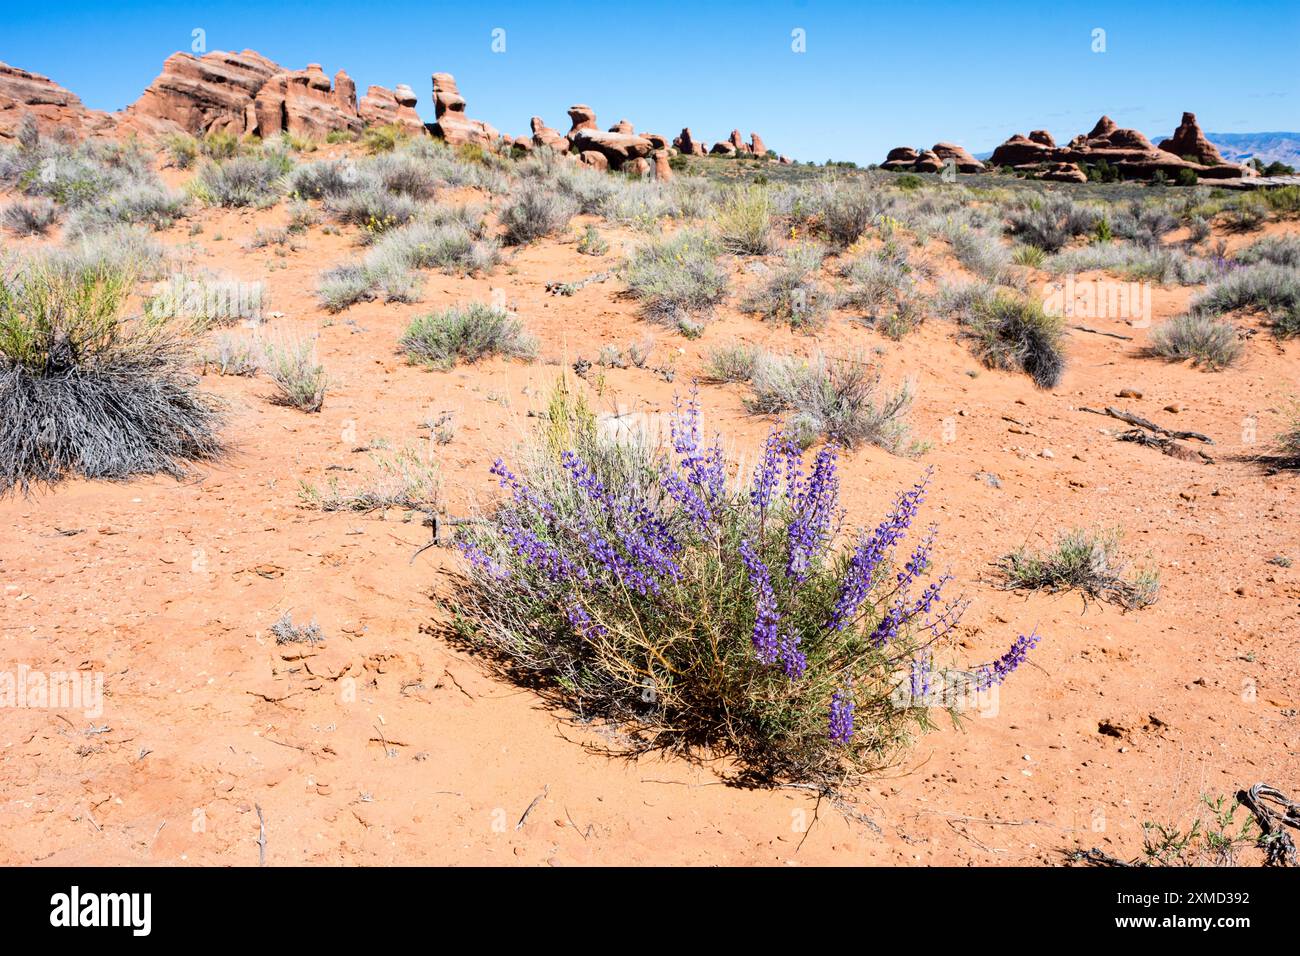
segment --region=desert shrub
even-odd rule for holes
[[[582,254],[599,257],[605,255],[609,250],[609,244],[594,226],[588,226],[585,230],[577,245],[577,251]]]
[[[624,278],[631,294],[641,302],[643,314],[651,321],[677,327],[687,334],[695,334],[725,296],[728,282],[726,271],[718,262],[718,249],[714,240],[704,233],[684,230],[666,239],[645,244],[634,249],[624,269]]]
[[[1229,271],[1212,284],[1191,302],[1190,312],[1211,315],[1219,315],[1237,310],[1264,313],[1278,337],[1300,335],[1300,271],[1266,262]]]
[[[847,248],[863,236],[871,225],[892,208],[893,201],[865,183],[856,182],[851,184],[828,183],[825,188],[810,204],[810,209],[819,221],[821,230],[832,244],[840,248]]]
[[[197,162],[200,151],[198,142],[192,137],[186,134],[169,134],[161,138],[161,142],[168,155],[170,164],[178,169],[185,170],[190,169]]]
[[[321,274],[317,284],[316,294],[323,307],[329,312],[339,312],[359,302],[373,300],[376,294],[372,275],[362,264],[350,263],[334,267]]]
[[[372,241],[381,234],[409,223],[421,212],[421,204],[408,196],[393,193],[379,186],[369,185],[353,192],[325,197],[325,207],[328,213],[341,223],[359,226],[363,229],[361,237],[364,242]]]
[[[1252,198],[1240,199],[1233,207],[1226,210],[1221,218],[1221,223],[1228,231],[1241,233],[1256,231],[1262,227],[1267,218],[1268,207],[1263,200]]]
[[[1114,235],[1131,241],[1146,248],[1153,248],[1159,244],[1163,236],[1178,227],[1179,218],[1160,205],[1132,202],[1126,210],[1122,210],[1108,218],[1109,228]]]
[[[566,195],[556,192],[544,184],[529,181],[523,184],[513,193],[500,215],[500,220],[505,229],[504,238],[508,245],[523,245],[543,237],[555,235],[565,229],[569,221],[577,212],[577,203]]]
[[[70,235],[78,235],[107,229],[119,224],[146,225],[155,230],[165,229],[185,215],[188,199],[184,193],[155,185],[136,183],[112,191],[93,204],[78,207],[69,216],[67,230]]]
[[[1037,247],[1047,252],[1057,252],[1074,237],[1093,233],[1102,217],[1098,211],[1090,207],[1077,204],[1068,198],[1055,196],[1036,198],[1024,207],[1011,211],[1008,217],[1006,231],[1023,242]]]
[[[0,493],[58,480],[68,475],[116,479],[157,472],[180,476],[190,462],[212,458],[222,450],[216,434],[221,419],[215,401],[193,389],[194,379],[185,368],[193,341],[177,324],[123,315],[135,276],[102,263],[86,269],[73,257],[46,256],[11,265],[0,276]]]
[[[978,229],[958,225],[946,231],[955,257],[962,265],[980,277],[992,282],[1002,282],[1006,280],[1011,262],[1011,252],[996,236]]]
[[[391,454],[381,453],[372,455],[375,473],[363,483],[353,487],[343,488],[336,478],[331,478],[326,488],[321,489],[304,482],[300,489],[300,498],[304,503],[328,512],[346,511],[371,512],[394,508],[419,511],[435,511],[440,495],[440,473],[435,461],[413,448],[408,447]]]
[[[537,355],[537,342],[523,327],[517,318],[502,308],[476,303],[463,307],[454,307],[413,318],[399,342],[399,348],[411,362],[449,370],[458,360],[472,363],[491,355],[501,355],[529,360]]]
[[[819,279],[823,253],[819,247],[806,243],[789,247],[768,278],[746,296],[741,305],[742,310],[759,315],[764,319],[787,323],[793,328],[813,328],[823,324],[833,304],[833,294]]]
[[[1272,211],[1285,216],[1293,216],[1300,212],[1300,186],[1291,185],[1280,188],[1264,190],[1261,197],[1265,205]]]
[[[364,146],[370,153],[389,153],[408,140],[408,135],[402,127],[396,124],[384,124],[375,126],[369,126],[363,131],[361,139]]]
[[[255,376],[260,369],[261,358],[260,351],[256,344],[246,336],[240,336],[227,332],[222,332],[214,338],[203,353],[201,363],[204,373],[211,369],[223,376]]]
[[[272,623],[269,629],[278,646],[293,643],[303,643],[314,646],[325,638],[317,622],[313,619],[305,625],[297,625],[293,623],[291,611],[285,611],[276,621]]]
[[[705,380],[723,383],[749,382],[752,378],[757,364],[763,353],[757,347],[740,343],[718,346],[710,349],[703,373]]]
[[[601,216],[610,222],[632,226],[642,231],[653,231],[660,219],[669,216],[676,210],[668,189],[663,183],[645,180],[615,180],[620,185],[606,197],[600,207]]]
[[[789,437],[806,447],[821,437],[851,449],[866,442],[900,454],[909,451],[907,416],[912,403],[912,388],[907,384],[890,393],[882,389],[879,374],[863,356],[829,357],[818,351],[811,360],[765,354],[756,361],[749,381],[754,394],[745,402],[752,413],[789,416]]]
[[[676,178],[669,183],[669,191],[672,198],[673,209],[672,216],[681,219],[704,219],[713,215],[716,205],[717,188],[713,182],[701,177]]]
[[[138,226],[119,226],[102,231],[84,235],[69,242],[58,254],[66,269],[83,273],[100,271],[129,273],[140,279],[154,279],[162,275],[166,257],[164,249],[147,231]]]
[[[156,319],[177,320],[200,332],[216,326],[229,325],[241,320],[260,321],[265,298],[265,284],[261,282],[247,283],[221,279],[212,274],[177,272],[155,285],[145,304],[146,313]]]
[[[475,239],[466,225],[456,221],[444,222],[417,220],[402,228],[388,233],[377,243],[366,261],[373,263],[390,256],[406,268],[435,268],[451,273],[471,274],[490,271],[499,259],[499,251],[495,241]]]
[[[990,368],[1025,371],[1040,388],[1051,388],[1057,385],[1064,370],[1065,360],[1062,349],[1063,321],[1060,316],[1047,315],[1040,303],[1008,292],[999,292],[991,297],[974,303],[974,307],[961,317],[961,332],[963,337],[973,342],[976,356]]]
[[[874,317],[883,308],[894,308],[901,301],[917,296],[916,271],[905,255],[885,248],[852,259],[843,265],[842,274],[847,281],[840,295],[841,304],[854,310],[865,316]]]
[[[20,236],[44,235],[58,219],[58,207],[48,199],[42,197],[34,200],[17,200],[6,205],[0,215],[0,221],[6,229]]]
[[[374,157],[366,171],[376,179],[382,187],[393,193],[404,195],[417,200],[429,200],[435,197],[438,180],[433,170],[412,152],[398,152]]]
[[[1147,247],[1116,243],[1098,243],[1066,250],[1049,257],[1044,264],[1046,271],[1058,275],[1096,270],[1102,270],[1136,280],[1152,280],[1164,285],[1172,284],[1189,285],[1201,284],[1211,276],[1213,268],[1206,260],[1166,247]]]
[[[1172,361],[1188,360],[1211,371],[1231,366],[1240,356],[1242,349],[1236,330],[1230,323],[1221,321],[1210,315],[1186,314],[1177,317],[1153,330],[1151,337],[1151,352]]]
[[[264,208],[275,204],[285,191],[288,167],[283,159],[276,155],[264,156],[239,156],[220,163],[210,163],[201,170],[192,182],[192,190],[198,198],[211,205],[234,208],[250,207]]]
[[[621,186],[614,178],[603,173],[578,165],[565,164],[554,169],[553,175],[550,181],[553,188],[576,203],[579,212],[586,214],[601,214],[606,204]]]
[[[728,252],[740,255],[765,255],[773,249],[772,226],[772,203],[768,188],[751,185],[736,187],[724,196],[717,211],[715,220],[722,247]]]
[[[322,199],[346,195],[373,183],[373,179],[363,174],[357,164],[349,160],[322,160],[298,165],[291,171],[288,182],[289,192],[303,198]]]
[[[321,410],[329,384],[324,368],[317,359],[314,339],[286,337],[264,340],[260,365],[276,388],[275,403],[297,408],[305,412],[313,413]]]
[[[498,460],[491,473],[507,492],[481,524],[463,526],[457,542],[466,560],[464,584],[455,598],[457,628],[464,640],[491,651],[503,670],[584,716],[617,720],[633,738],[632,747],[701,748],[737,759],[747,779],[793,779],[831,788],[897,761],[929,722],[928,706],[955,708],[939,689],[972,693],[1002,682],[1038,641],[1037,635],[1019,638],[1003,656],[988,665],[959,670],[947,664],[960,607],[942,597],[946,576],[926,581],[935,535],[924,536],[909,553],[903,542],[926,492],[924,482],[900,495],[876,529],[852,532],[842,526],[835,449],[827,447],[804,472],[800,452],[777,430],[769,437],[751,486],[737,487],[721,445],[702,447],[694,404],[674,419],[672,459],[643,442],[616,441],[599,433],[589,415],[551,419],[516,474]]]
[[[1281,234],[1262,238],[1235,253],[1234,260],[1243,264],[1252,265],[1265,262],[1300,270],[1300,236]]]
[[[203,155],[213,160],[222,161],[235,158],[242,152],[241,144],[237,136],[225,130],[207,132],[199,144],[199,148]]]
[[[1023,548],[1003,557],[998,564],[1007,589],[1044,590],[1053,593],[1068,590],[1077,590],[1090,597],[1115,603],[1127,609],[1137,609],[1149,606],[1157,600],[1159,589],[1159,575],[1152,569],[1141,570],[1131,580],[1124,577],[1125,565],[1119,554],[1120,533],[1113,530],[1074,529],[1058,534],[1051,549],[1040,554]]]

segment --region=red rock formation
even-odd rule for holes
[[[355,85],[345,73],[340,75],[346,80],[342,90],[335,89],[319,64],[309,64],[306,70],[279,73],[271,77],[259,90],[254,100],[256,124],[254,131],[264,138],[284,132],[307,139],[322,140],[333,131],[359,132],[364,127],[354,105]]]
[[[1053,181],[1082,183],[1087,182],[1087,175],[1074,163],[1062,162],[1064,163],[1052,163],[1037,169],[1031,174],[1033,178],[1037,179]]]
[[[202,135],[212,132],[227,132],[240,136],[257,130],[257,119],[254,101],[259,90],[276,74],[284,72],[277,64],[250,49],[238,54],[215,51],[196,57],[188,53],[176,53],[166,59],[162,72],[135,103],[128,107],[127,113],[148,123],[152,121],[161,128],[173,124],[194,135]]]
[[[654,147],[647,137],[619,130],[631,130],[631,124],[624,120],[611,131],[601,131],[596,124],[594,111],[583,105],[575,105],[568,110],[574,125],[567,137],[571,151],[581,154],[582,161],[590,163],[587,153],[598,153],[603,157],[606,167],[620,170],[627,161],[647,158]]]
[[[635,130],[633,124],[626,119],[623,119],[609,129],[609,132],[620,133],[630,135],[635,135]]]
[[[890,150],[884,163],[881,164],[881,168],[893,171],[907,169],[911,169],[919,157],[919,153],[913,147],[900,146]]]
[[[729,139],[729,143],[733,148],[734,152],[740,154],[748,154],[752,152],[752,147],[744,141],[738,129],[733,129]]]
[[[944,164],[943,160],[933,151],[926,150],[921,152],[913,166],[913,169],[918,172],[922,172],[937,173],[943,168]]]
[[[690,128],[683,128],[679,136],[674,139],[672,145],[685,155],[704,156],[707,151],[704,143],[694,140]]]
[[[709,152],[712,155],[736,156],[737,151],[733,143],[729,141],[719,141],[713,145]]]
[[[359,118],[367,125],[397,125],[413,135],[423,135],[427,133],[424,123],[415,110],[416,97],[408,85],[400,85],[391,91],[384,87],[371,85],[358,105]]]
[[[1149,179],[1160,173],[1172,180],[1184,170],[1190,170],[1201,178],[1236,178],[1254,175],[1253,169],[1224,162],[1200,131],[1193,114],[1187,113],[1174,137],[1156,147],[1139,131],[1119,127],[1109,116],[1102,116],[1089,133],[1076,136],[1064,147],[1056,146],[1051,136],[1044,131],[1036,131],[1029,136],[1014,135],[996,149],[991,158],[992,165],[1032,169],[1045,167],[1077,182],[1075,173],[1060,168],[1062,164],[1070,164],[1080,173],[1082,166],[1104,162],[1115,168],[1122,178]]]
[[[546,126],[540,116],[533,116],[530,122],[530,126],[532,133],[532,142],[535,147],[548,147],[559,152],[567,152],[569,147],[568,139],[556,130]]]
[[[984,164],[978,160],[963,147],[952,143],[943,142],[933,145],[932,152],[945,162],[950,159],[954,161],[958,171],[962,173],[976,173],[984,171]]]
[[[760,136],[756,133],[751,131],[750,150],[756,157],[764,157],[768,154],[768,150]]]
[[[667,181],[673,179],[673,174],[669,160],[670,158],[669,153],[667,149],[662,148],[656,150],[653,154],[653,170],[654,178],[659,181]]]
[[[436,121],[430,129],[450,145],[473,143],[485,147],[494,146],[501,136],[496,129],[485,122],[468,118],[465,113],[466,102],[457,89],[454,77],[448,73],[433,73],[432,79],[436,116]]]
[[[1161,141],[1158,148],[1162,150],[1207,166],[1217,166],[1225,162],[1218,150],[1204,135],[1199,126],[1194,113],[1184,112],[1179,126],[1171,138]]]
[[[588,106],[579,104],[570,107],[567,112],[571,119],[571,128],[568,133],[570,139],[575,132],[584,129],[598,129],[594,110]]]
[[[114,127],[114,120],[104,113],[87,109],[77,96],[43,75],[29,72],[0,62],[0,138],[13,137],[25,116],[32,115],[41,133],[47,135],[59,129],[67,129],[79,134],[109,131]]]
[[[584,164],[599,170],[605,170],[609,168],[608,160],[604,154],[595,150],[589,150],[579,153],[579,161]]]

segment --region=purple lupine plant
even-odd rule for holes
[[[831,699],[829,719],[829,739],[835,743],[843,745],[848,744],[854,733],[854,713],[855,707],[851,691],[844,689],[839,689],[834,692]]]
[[[705,448],[697,396],[674,406],[669,448],[615,444],[594,430],[572,429],[573,444],[559,455],[547,444],[517,476],[499,459],[490,472],[505,493],[487,523],[462,528],[460,544],[472,597],[465,616],[519,668],[550,674],[585,714],[608,714],[652,723],[658,735],[682,734],[693,740],[720,737],[741,754],[767,753],[778,765],[833,777],[839,768],[873,766],[909,739],[903,728],[930,726],[918,707],[895,705],[898,690],[922,699],[947,672],[935,662],[933,650],[951,634],[965,605],[942,594],[951,577],[930,572],[939,537],[934,527],[903,552],[927,489],[928,476],[897,496],[889,513],[875,526],[843,542],[839,449],[824,446],[805,464],[805,453],[778,427],[770,432],[748,484],[741,487],[718,439]],[[1020,637],[1002,657],[973,671],[979,686],[998,684],[1023,663],[1039,637]]]

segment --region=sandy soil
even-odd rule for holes
[[[267,864],[1061,864],[1069,849],[1095,846],[1125,858],[1140,851],[1143,821],[1187,822],[1203,793],[1228,794],[1259,781],[1300,792],[1300,568],[1266,563],[1274,554],[1300,559],[1300,481],[1261,464],[1297,384],[1300,345],[1254,336],[1241,366],[1217,375],[1140,356],[1148,330],[1100,318],[1085,323],[1133,341],[1074,331],[1068,339],[1069,369],[1060,388],[1043,393],[1024,376],[981,369],[939,318],[897,344],[837,314],[817,338],[766,325],[728,305],[697,341],[643,323],[616,279],[556,298],[543,285],[607,269],[636,234],[600,226],[614,246],[603,260],[577,254],[574,235],[524,249],[485,280],[426,274],[422,304],[363,304],[330,318],[311,295],[320,269],[358,256],[352,237],[313,230],[288,254],[244,247],[255,230],[284,222],[284,207],[262,213],[205,211],[160,236],[186,259],[237,280],[267,282],[272,329],[314,332],[334,384],[319,415],[272,405],[267,380],[205,375],[202,386],[227,400],[229,457],[181,482],[160,478],[117,484],[77,481],[0,503],[0,659],[41,671],[96,670],[106,675],[103,715],[19,709],[0,714],[0,863],[256,864],[261,816]],[[448,513],[465,515],[495,492],[486,468],[518,445],[563,366],[652,336],[652,367],[675,366],[674,383],[648,369],[593,369],[582,386],[601,413],[663,412],[686,387],[711,346],[738,339],[788,351],[878,352],[886,381],[916,380],[915,433],[934,447],[918,460],[862,448],[842,463],[847,502],[856,520],[875,523],[896,490],[935,469],[926,517],[940,523],[938,558],[973,602],[962,627],[963,654],[986,661],[1034,627],[1045,637],[1031,663],[1003,688],[996,713],[927,736],[903,766],[853,793],[853,814],[800,789],[751,790],[729,784],[727,766],[662,756],[623,761],[600,754],[601,728],[577,725],[445,641],[443,599],[457,556],[446,547],[414,552],[430,538],[418,515],[325,513],[302,506],[299,482],[361,482],[374,467],[365,446],[420,447],[441,462]],[[1122,526],[1127,553],[1162,570],[1161,601],[1140,613],[1061,596],[1009,594],[996,589],[990,566],[1002,553],[1080,523]],[[534,365],[495,360],[438,374],[404,364],[394,345],[408,318],[430,308],[489,295],[498,288],[545,345]],[[1078,410],[1110,405],[1215,438],[1214,465],[1183,461],[1112,438],[1120,423]],[[754,447],[771,424],[744,413],[742,386],[702,386],[707,419],[737,448]],[[328,639],[317,647],[277,646],[267,629],[286,609],[300,622],[315,617]],[[1192,290],[1156,289],[1155,324],[1179,312]],[[431,447],[425,420],[452,411],[454,440]],[[756,280],[737,262],[736,287]]]

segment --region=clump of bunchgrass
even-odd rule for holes
[[[58,218],[58,208],[51,200],[41,197],[33,200],[16,200],[6,205],[0,215],[0,223],[6,229],[21,237],[45,235],[49,228],[55,224]]]
[[[801,243],[787,249],[769,277],[746,296],[740,306],[744,311],[759,315],[762,319],[787,323],[793,328],[813,328],[823,324],[833,303],[833,294],[819,279],[823,256],[822,250],[816,245]]]
[[[807,782],[831,790],[896,762],[930,725],[931,707],[950,710],[999,684],[1024,661],[1039,637],[1019,637],[997,661],[968,669],[952,666],[953,634],[963,606],[942,596],[947,577],[931,577],[934,531],[910,547],[903,544],[927,489],[924,481],[900,495],[875,530],[853,531],[843,524],[834,447],[824,448],[806,471],[799,449],[778,429],[771,433],[750,481],[737,475],[721,444],[705,445],[695,403],[673,416],[672,449],[662,451],[643,440],[609,438],[570,400],[552,403],[538,441],[529,446],[517,471],[500,460],[490,470],[506,493],[479,523],[462,526],[458,540],[466,575],[455,599],[457,633],[470,645],[487,650],[503,671],[582,716],[617,721],[635,749],[696,749],[736,759],[747,780]]]
[[[272,623],[270,630],[275,639],[277,645],[282,645],[294,643],[305,643],[311,645],[315,645],[324,639],[321,629],[314,619],[304,625],[295,625],[290,611],[285,611],[282,616]]]
[[[1005,230],[1023,242],[1047,253],[1057,252],[1073,238],[1093,233],[1102,217],[1096,209],[1078,204],[1066,197],[1035,197],[1023,207],[1010,211]]]
[[[974,297],[957,307],[961,335],[972,343],[976,356],[990,368],[1024,371],[1041,388],[1052,388],[1058,384],[1066,366],[1063,348],[1064,322],[1060,316],[1047,314],[1040,302],[1006,291],[999,291],[990,295]]]
[[[1241,356],[1242,348],[1236,328],[1231,324],[1208,314],[1191,313],[1178,316],[1153,330],[1150,347],[1153,354],[1174,361],[1188,360],[1208,370],[1219,370],[1232,365]]]
[[[1234,311],[1256,312],[1263,313],[1276,335],[1283,338],[1300,334],[1300,270],[1267,262],[1231,270],[1225,274],[1192,301],[1189,311],[1211,315],[1220,315]]]
[[[399,348],[411,362],[448,370],[458,361],[473,363],[492,354],[529,360],[537,355],[537,343],[515,316],[501,308],[480,303],[472,303],[463,307],[454,307],[413,318],[399,342]]]
[[[193,342],[189,328],[177,322],[124,314],[135,276],[124,268],[58,253],[6,265],[0,272],[0,493],[34,484],[53,483],[69,475],[116,480],[153,472],[181,476],[190,462],[214,458],[222,449],[216,434],[221,419],[216,401],[194,389],[195,380],[188,368]]]
[[[569,221],[578,211],[578,204],[566,195],[556,191],[547,185],[527,180],[510,197],[500,215],[500,220],[504,227],[504,240],[509,245],[523,245],[544,237],[556,235],[565,229]]]
[[[298,338],[285,336],[264,341],[261,366],[277,390],[273,399],[275,403],[313,413],[321,411],[329,384],[328,376],[317,358],[315,338]]]
[[[191,184],[191,191],[201,200],[211,205],[234,208],[264,208],[275,204],[285,192],[286,176],[293,163],[277,153],[260,156],[240,156],[221,162],[212,162],[201,169]]]
[[[907,440],[909,429],[906,419],[913,400],[912,387],[907,383],[892,392],[883,388],[878,370],[863,356],[829,356],[818,351],[810,360],[789,356],[763,354],[755,361],[749,381],[754,394],[745,403],[752,413],[788,416],[790,437],[806,446],[822,438],[850,448],[867,442],[899,454],[914,450]]]
[[[772,203],[768,189],[762,186],[750,185],[735,187],[725,196],[719,206],[715,220],[722,248],[728,252],[740,255],[765,255],[773,249],[772,226]]]
[[[749,382],[753,377],[756,366],[763,354],[758,347],[741,343],[722,345],[710,349],[703,373],[704,378],[709,381],[723,383]]]
[[[718,263],[718,249],[714,240],[704,233],[684,230],[666,239],[645,244],[635,249],[624,268],[624,277],[630,293],[639,300],[646,318],[660,324],[677,327],[687,334],[697,333],[726,295],[728,280],[727,271]]]
[[[201,365],[205,374],[210,369],[222,376],[238,376],[251,377],[256,375],[261,367],[262,351],[255,342],[246,336],[241,336],[228,332],[222,332],[215,336],[202,356]]]
[[[1156,602],[1159,591],[1159,573],[1150,568],[1140,570],[1130,578],[1125,576],[1126,566],[1119,553],[1120,533],[1116,530],[1093,530],[1078,528],[1059,533],[1050,550],[1037,553],[1024,547],[1003,557],[998,566],[1004,578],[1003,586],[1008,589],[1043,590],[1054,593],[1075,589],[1088,597],[1117,604],[1127,609],[1141,609]]]

